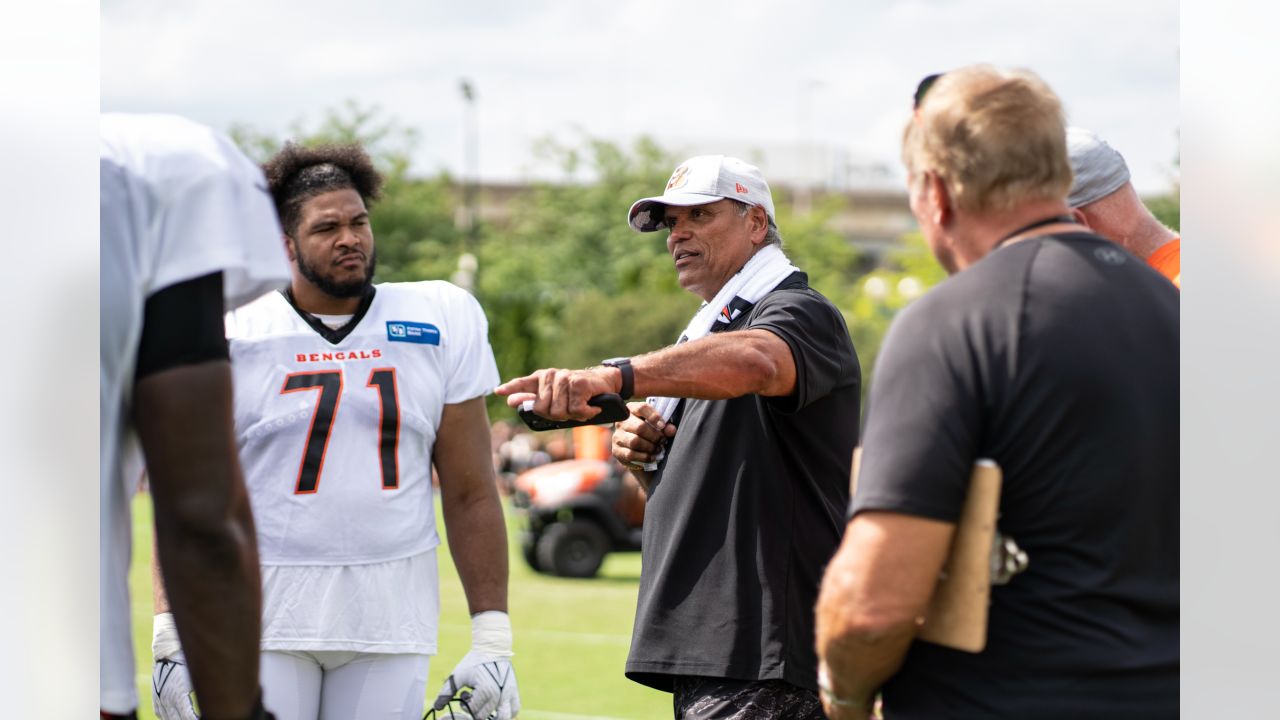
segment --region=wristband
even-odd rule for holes
[[[509,615],[505,612],[499,611],[484,611],[472,616],[472,636],[471,651],[480,654],[497,657],[509,657],[513,655],[512,644],[512,633]]]
[[[152,651],[154,660],[159,660],[171,657],[181,651],[181,645],[172,613],[166,612],[155,616],[153,622],[153,634]]]

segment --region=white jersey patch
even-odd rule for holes
[[[352,332],[333,344],[310,326],[281,293],[271,293],[227,317],[235,384],[235,420],[237,439],[255,516],[261,560],[264,565],[347,565],[384,562],[420,554],[438,545],[433,502],[431,458],[444,406],[484,396],[499,382],[496,366],[487,338],[487,321],[478,303],[468,293],[444,281],[379,284],[372,302]]]

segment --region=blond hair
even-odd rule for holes
[[[945,73],[929,88],[903,134],[903,160],[912,183],[925,171],[932,170],[944,180],[958,209],[979,213],[1007,211],[1029,201],[1066,199],[1073,179],[1066,146],[1064,113],[1058,97],[1036,74],[1025,70],[1003,71],[987,65],[976,65]]]

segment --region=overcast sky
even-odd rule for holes
[[[899,174],[898,143],[916,82],[926,74],[975,62],[1031,68],[1045,78],[1064,100],[1070,122],[1095,129],[1126,157],[1140,192],[1159,192],[1170,188],[1179,132],[1179,4],[1173,0],[1075,0],[1069,3],[998,0],[907,1],[802,0],[728,3],[691,0],[478,0],[450,2],[423,0],[219,0],[103,0],[101,8],[101,90],[103,111],[176,112],[221,128],[240,122],[281,134],[295,121],[311,122],[348,99],[375,106],[421,133],[413,163],[416,172],[463,171],[463,111],[459,80],[468,77],[477,89],[481,176],[494,181],[546,174],[530,152],[534,139],[550,135],[569,141],[585,135],[623,141],[647,134],[675,151],[695,153],[813,143],[839,151],[859,162],[883,163]]]

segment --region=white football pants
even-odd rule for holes
[[[390,654],[337,651],[264,651],[261,655],[261,676],[265,708],[282,720],[421,720],[425,707],[425,692],[430,656],[417,654]]]

